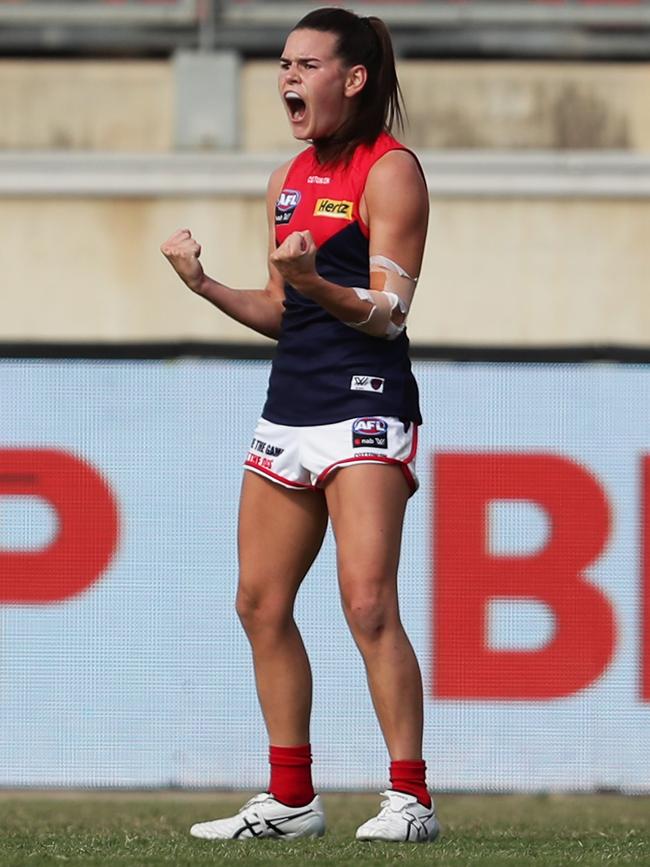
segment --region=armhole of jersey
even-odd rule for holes
[[[358,223],[361,233],[368,241],[369,237],[369,226],[363,220],[360,211],[359,207],[359,216]]]
[[[424,171],[420,161],[416,153],[410,149],[406,147],[402,149],[411,154],[414,159],[419,172],[424,184],[425,188],[428,194],[428,185]]]
[[[291,175],[291,174],[300,155],[296,155],[289,163],[283,179],[281,186],[281,192],[285,186]]]

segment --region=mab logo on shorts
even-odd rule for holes
[[[316,203],[313,215],[318,216],[333,217],[338,219],[353,220],[353,202],[345,200],[334,200],[326,198],[319,198]]]
[[[293,214],[301,199],[301,195],[299,191],[288,189],[281,192],[276,202],[275,209],[275,221],[276,225],[285,225],[290,221]]]
[[[368,446],[376,448],[387,449],[387,423],[384,419],[375,417],[357,418],[352,425],[352,439],[354,448]]]

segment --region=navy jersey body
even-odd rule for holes
[[[327,424],[363,416],[392,416],[419,424],[421,420],[417,385],[411,371],[406,333],[391,341],[367,335],[343,323],[289,285],[285,284],[286,297],[280,335],[270,377],[267,399],[262,414],[269,422],[293,426],[306,426]],[[382,134],[372,146],[358,146],[348,166],[321,166],[312,147],[298,155],[289,168],[275,211],[277,246],[292,232],[310,230],[317,246],[316,270],[325,280],[348,287],[369,288],[369,252],[368,227],[360,220],[359,207],[370,167],[386,152],[404,147],[388,134]]]

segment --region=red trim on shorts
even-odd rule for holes
[[[419,426],[414,423],[414,428],[412,444],[412,448],[410,454],[406,457],[405,463],[411,463],[415,458],[417,452],[418,442],[418,438]]]
[[[269,477],[275,481],[288,487],[302,489],[314,489],[312,485],[289,480],[269,470],[259,467],[259,466],[248,461],[244,461],[244,466],[249,469],[258,472],[260,475]]]
[[[418,488],[417,484],[413,475],[409,467],[405,463],[400,463],[401,468],[407,483],[410,489],[411,495],[415,494]]]
[[[320,485],[334,469],[353,463],[381,463],[397,465],[401,468],[412,494],[416,492],[417,486],[413,475],[408,465],[414,460],[417,451],[418,437],[418,426],[414,424],[414,428],[411,451],[405,460],[401,460],[380,455],[352,457],[335,462],[324,469],[319,475],[316,480],[316,486]]]

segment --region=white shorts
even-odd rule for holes
[[[412,494],[418,489],[418,481],[414,471],[419,427],[411,422],[403,422],[396,418],[373,416],[346,420],[332,424],[312,426],[288,426],[273,423],[263,418],[259,420],[244,467],[289,488],[308,490],[322,487],[330,475],[339,468],[359,463],[394,464],[401,467]]]

